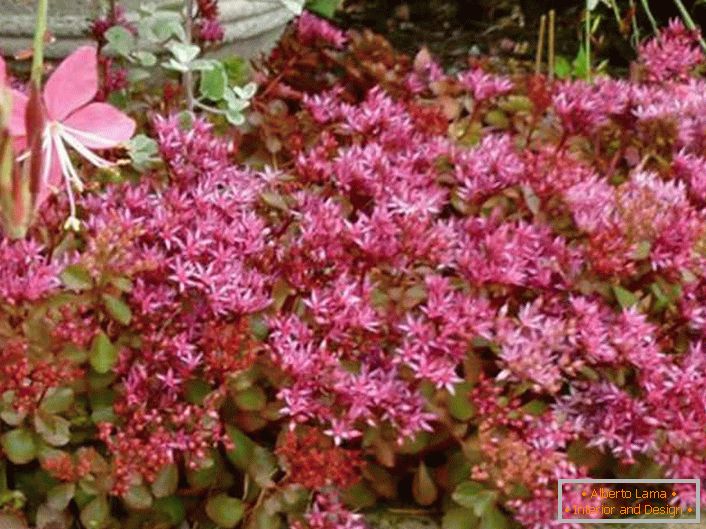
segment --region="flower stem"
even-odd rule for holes
[[[37,0],[37,13],[33,45],[33,57],[31,73],[31,80],[38,89],[40,87],[43,73],[43,55],[45,39],[47,28],[48,0]]]
[[[586,51],[585,63],[587,80],[590,82],[591,80],[591,17],[590,0],[586,0],[585,25],[585,53]]]
[[[193,16],[194,4],[193,0],[185,0],[185,22],[186,44],[191,44],[193,39]],[[193,76],[191,70],[184,72],[182,79],[188,110],[193,112],[194,105],[193,82]]]
[[[649,21],[652,28],[654,34],[658,34],[658,27],[655,19],[651,11],[649,4],[649,0],[641,0],[642,6]]]
[[[548,67],[549,71],[548,73],[550,82],[554,81],[555,69],[555,9],[549,11],[548,53]]]
[[[697,26],[686,8],[681,0],[673,0],[678,9],[685,24],[690,30],[694,31],[698,30]],[[704,50],[706,50],[706,42],[703,38],[699,33],[699,42]]]

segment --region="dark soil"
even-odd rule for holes
[[[582,15],[585,2],[573,0],[346,0],[340,19],[341,24],[354,28],[369,28],[386,36],[397,49],[413,54],[425,45],[449,68],[464,66],[469,55],[479,54],[530,62],[534,60],[540,16],[553,8],[557,10],[557,37],[556,52],[570,60],[576,55],[582,38]],[[627,0],[619,0],[622,25],[618,24],[614,12],[602,4],[597,11],[602,17],[600,28],[593,42],[595,56],[600,60],[607,59],[612,69],[624,69],[634,56],[632,14]],[[655,16],[661,24],[678,14],[672,0],[652,0],[650,4]],[[634,0],[637,6],[636,21],[642,37],[650,36],[651,30],[638,0]],[[697,0],[686,2],[698,23],[706,23],[706,7]]]

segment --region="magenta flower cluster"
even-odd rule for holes
[[[108,335],[116,345],[111,416],[99,421],[96,436],[110,461],[111,493],[124,496],[137,485],[153,483],[166,465],[183,464],[190,472],[204,469],[216,448],[239,449],[227,427],[237,419],[257,433],[270,421],[276,431],[319,430],[335,447],[394,468],[397,455],[412,458],[457,443],[469,457],[465,478],[493,491],[498,510],[530,529],[556,527],[556,479],[591,476],[591,464],[570,456],[573,448],[608,459],[625,471],[650,462],[668,477],[706,477],[706,134],[706,82],[693,74],[704,60],[692,34],[676,22],[641,48],[642,79],[547,82],[546,109],[524,80],[473,69],[451,78],[429,63],[403,81],[409,92],[396,97],[376,86],[355,102],[341,85],[300,97],[295,115],[311,134],[307,144],[282,165],[253,168],[236,164],[236,143],[217,135],[206,119],[181,115],[152,118],[151,125],[165,168],[142,175],[138,183],[113,184],[84,196],[79,206],[87,226],[77,238],[58,243],[36,230],[31,241],[0,243],[1,304],[18,319],[17,306],[31,307],[75,287],[62,272],[67,265],[87,271],[81,282],[104,288],[96,318],[87,314],[90,295],[56,327],[71,328],[65,319],[96,326],[86,343]],[[366,521],[344,504],[342,490],[317,489],[306,513],[294,526],[315,529],[360,529]],[[450,85],[455,98],[471,101],[473,110],[453,118],[453,134],[440,133],[420,118],[419,107],[433,102],[440,83]],[[344,49],[349,36],[307,13],[294,29],[301,45]],[[276,410],[238,400],[249,387],[240,377],[257,362],[261,367],[262,395]],[[431,479],[452,493],[454,485],[441,471]],[[261,423],[229,402],[233,394],[244,410],[267,416]],[[490,111],[506,113],[506,124],[487,119]],[[206,389],[194,397],[195,382]],[[681,502],[696,501],[683,491]]]

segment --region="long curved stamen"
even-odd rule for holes
[[[42,172],[41,179],[42,185],[47,185],[51,168],[52,163],[53,149],[51,132],[48,126],[43,133],[42,144],[42,150],[45,154],[44,165],[42,168]]]
[[[62,139],[82,156],[86,160],[93,165],[99,168],[105,168],[114,166],[115,164],[99,156],[94,153],[84,145],[76,138],[67,133],[62,133],[61,135]]]
[[[62,141],[61,136],[57,134],[54,137],[57,145],[57,149],[62,165],[62,170],[65,174],[79,191],[82,191],[84,187],[82,181],[78,175],[65,146]]]
[[[51,135],[58,154],[59,160],[64,177],[65,185],[69,201],[70,211],[70,218],[76,218],[76,206],[71,183],[73,178],[78,179],[67,152],[60,138],[56,135]]]
[[[99,168],[105,168],[114,166],[115,164],[95,154],[89,149],[77,138],[67,131],[65,127],[59,125],[59,129],[58,133],[60,137],[80,154],[88,161],[95,166]]]
[[[101,145],[100,149],[101,148],[113,148],[116,146],[116,142],[112,140],[103,137],[96,134],[81,130],[62,124],[61,127],[63,130],[69,133],[80,141],[81,137],[88,141]]]

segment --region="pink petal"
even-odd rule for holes
[[[58,154],[55,147],[52,145],[51,165],[47,180],[42,186],[37,196],[36,207],[43,203],[49,196],[59,190],[63,182],[61,166],[59,160]]]
[[[84,46],[79,48],[64,60],[51,75],[45,85],[44,98],[50,120],[61,121],[72,112],[93,100],[98,89],[97,52],[96,47]]]
[[[0,58],[0,86],[5,86],[7,81],[6,66],[4,60],[1,55]]]
[[[10,135],[18,138],[26,136],[26,128],[25,117],[28,101],[28,96],[16,90],[12,90],[12,107],[9,125]]]
[[[102,149],[115,147],[120,143],[129,140],[135,132],[136,124],[131,118],[111,105],[104,103],[92,103],[76,111],[63,121],[63,125],[100,138],[93,139],[84,135],[74,134],[79,141],[90,149]]]

